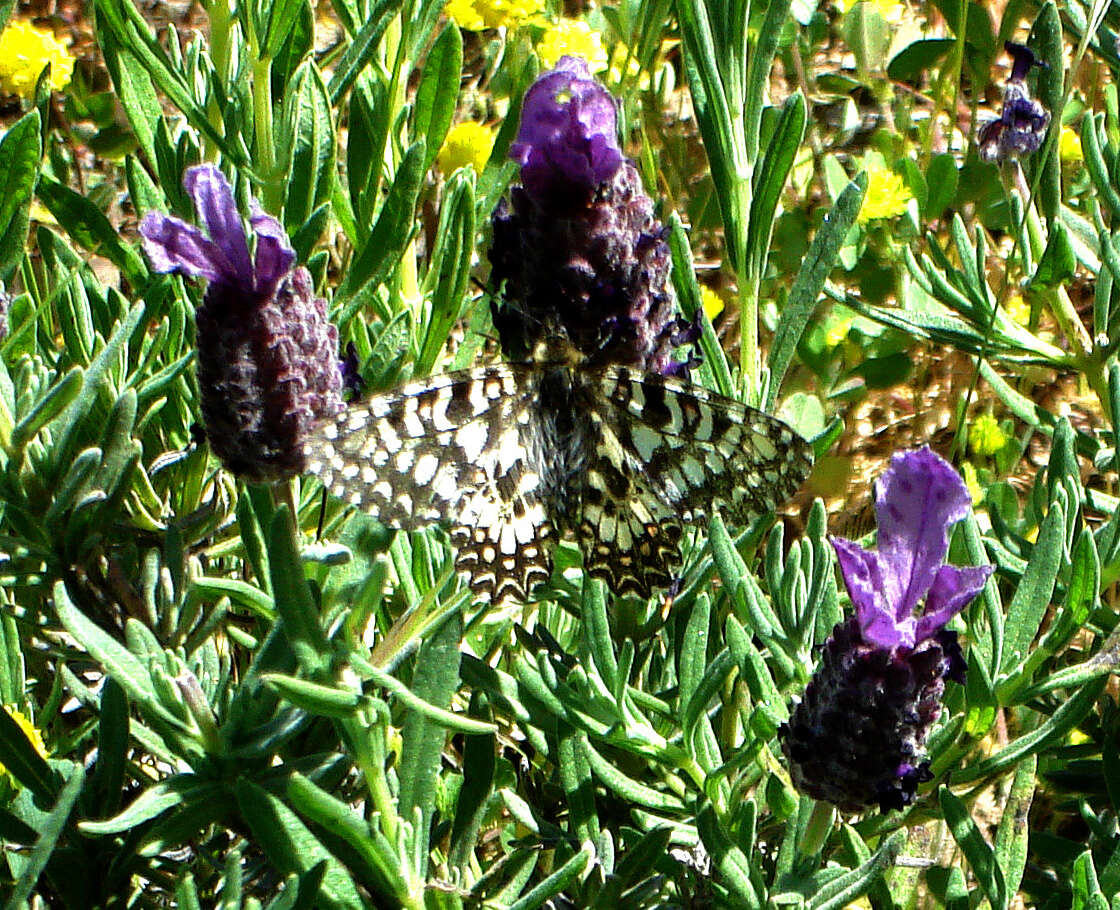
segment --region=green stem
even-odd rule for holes
[[[278,213],[282,205],[282,187],[277,178],[272,100],[271,95],[271,59],[262,55],[254,35],[250,41],[253,58],[253,85],[252,89],[255,136],[255,149],[258,162],[258,172],[262,180],[262,204],[266,211]]]

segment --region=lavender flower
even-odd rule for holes
[[[149,212],[140,226],[144,249],[155,270],[205,278],[210,283],[197,314],[198,375],[202,414],[211,447],[229,470],[255,482],[280,481],[304,472],[303,441],[314,422],[340,412],[342,379],[337,360],[337,329],[327,321],[325,300],[315,298],[310,273],[303,267],[293,268],[295,257],[279,222],[253,204],[249,222],[256,239],[253,256],[228,180],[214,165],[189,168],[183,181],[207,232],[170,215]]]
[[[1030,154],[1040,148],[1051,118],[1050,114],[1040,102],[1032,99],[1025,81],[1030,70],[1036,66],[1048,68],[1048,64],[1036,57],[1029,47],[1006,41],[1005,48],[1013,59],[1012,72],[1005,86],[1002,112],[999,118],[984,125],[978,137],[979,157],[985,162],[1000,162]]]
[[[963,682],[964,663],[955,633],[943,627],[982,590],[993,567],[959,567],[945,564],[950,526],[966,516],[972,504],[963,481],[950,465],[928,448],[895,455],[876,488],[878,551],[869,551],[848,540],[831,539],[856,615],[838,624],[823,648],[821,663],[780,737],[794,783],[805,794],[831,802],[844,811],[857,812],[877,804],[883,812],[901,808],[913,801],[918,783],[931,778],[923,749],[931,727],[940,715],[945,678]]]
[[[541,342],[567,341],[592,365],[618,363],[667,374],[685,374],[690,363],[673,360],[673,348],[696,340],[698,328],[674,316],[668,281],[670,259],[668,246],[633,163],[623,156],[617,140],[615,100],[590,74],[585,60],[564,56],[554,69],[542,75],[526,93],[517,140],[511,145],[511,157],[521,164],[521,182],[512,188],[509,202],[500,203],[493,217],[492,283],[503,289],[504,305],[494,307],[494,320],[507,358],[526,360]]]

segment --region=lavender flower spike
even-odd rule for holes
[[[943,564],[948,550],[949,527],[969,514],[970,500],[964,484],[952,467],[928,448],[896,455],[876,487],[878,549],[871,552],[848,540],[831,539],[856,613],[836,626],[823,648],[819,666],[780,736],[795,785],[808,795],[831,802],[845,811],[856,812],[877,804],[882,811],[902,808],[914,800],[918,784],[931,777],[924,755],[925,741],[940,712],[946,678],[964,682],[964,663],[955,633],[944,628],[947,622],[981,591],[993,567],[959,567]]]
[[[1003,104],[1000,117],[985,124],[980,131],[978,138],[979,157],[986,162],[1001,162],[1033,153],[1040,148],[1052,116],[1039,101],[1032,99],[1025,78],[1033,67],[1049,68],[1047,63],[1036,57],[1031,49],[1023,45],[1006,42],[1005,49],[1013,58],[1012,72],[1005,84]]]
[[[865,641],[882,648],[913,647],[932,636],[981,591],[992,570],[990,566],[960,567],[943,564],[948,548],[948,527],[967,516],[972,503],[963,481],[952,467],[927,447],[920,450],[895,455],[887,472],[877,483],[875,508],[878,527],[878,552],[868,551],[848,540],[831,538]],[[920,617],[915,615],[915,608],[924,596],[925,606]]]
[[[304,442],[313,424],[342,410],[341,377],[337,359],[337,331],[327,318],[325,301],[315,298],[310,273],[303,267],[293,268],[295,255],[280,223],[253,203],[249,224],[255,236],[255,254],[251,257],[245,228],[226,177],[214,165],[203,165],[187,170],[183,181],[205,230],[163,213],[148,213],[139,226],[144,249],[155,271],[205,278],[210,284],[196,316],[198,377],[203,419],[211,448],[229,470],[250,480],[264,482],[283,480],[303,472],[306,465]]]
[[[517,140],[511,145],[510,156],[521,165],[520,180],[494,212],[491,283],[502,289],[504,305],[494,307],[494,322],[507,358],[518,362],[534,356],[543,341],[553,359],[563,359],[573,352],[589,366],[622,364],[666,375],[686,375],[692,360],[676,361],[673,349],[698,339],[699,327],[676,317],[668,281],[671,260],[665,234],[633,163],[623,155],[616,133],[616,101],[593,77],[583,59],[567,56],[537,80],[526,93]]]

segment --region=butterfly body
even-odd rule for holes
[[[424,379],[359,403],[320,429],[307,450],[309,467],[336,496],[375,514],[387,526],[409,530],[440,521],[450,522],[457,569],[466,575],[476,596],[496,602],[526,598],[534,586],[550,577],[553,551],[560,535],[577,539],[588,574],[604,580],[616,594],[648,597],[655,588],[671,585],[681,561],[679,549],[683,523],[699,521],[717,510],[740,525],[776,506],[796,490],[812,466],[809,446],[781,421],[687,382],[614,364],[592,366],[569,343],[554,340],[539,346],[530,362],[497,364]]]

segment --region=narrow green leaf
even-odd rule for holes
[[[100,821],[81,821],[78,826],[82,831],[96,836],[118,834],[131,830],[152,820],[173,807],[184,805],[212,804],[214,800],[221,798],[223,792],[221,784],[201,780],[193,774],[183,773],[165,779],[149,786],[121,812],[112,818]]]
[[[416,205],[424,175],[425,145],[421,140],[409,148],[400,166],[374,227],[363,246],[357,252],[335,295],[334,304],[346,311],[346,305],[368,288],[373,289],[386,280],[398,263],[412,235]],[[339,321],[344,323],[347,319],[343,316]]]
[[[426,875],[428,856],[427,847],[432,816],[435,810],[436,779],[439,772],[447,736],[447,728],[423,713],[412,710],[405,718],[398,772],[399,781],[398,810],[402,818],[411,819],[419,812],[420,822],[418,829],[413,832],[414,841],[420,847],[413,853],[420,865],[412,871],[421,879]],[[460,644],[462,633],[462,615],[456,612],[420,646],[409,688],[416,698],[440,710],[447,710],[460,681]]]
[[[997,829],[995,841],[995,857],[997,865],[1003,872],[1007,894],[1017,894],[1024,873],[1028,851],[1028,839],[1030,828],[1028,817],[1036,785],[1037,756],[1033,755],[1017,766],[1011,788]]]
[[[804,135],[807,119],[806,103],[803,95],[798,90],[788,98],[781,110],[780,116],[761,163],[750,208],[747,236],[747,253],[755,274],[762,274],[766,266],[778,203],[784,189]]]
[[[939,800],[946,823],[966,858],[973,874],[994,910],[1008,910],[1008,894],[1005,880],[992,849],[984,839],[964,803],[947,788],[943,786],[938,791]]]
[[[1101,151],[1102,142],[1101,137],[1105,135],[1105,113],[1095,114],[1089,110],[1081,120],[1081,144],[1085,162],[1097,196],[1107,207],[1113,219],[1120,217],[1120,196],[1109,175],[1108,168]]]
[[[1055,288],[1065,283],[1075,274],[1077,262],[1067,229],[1061,221],[1055,221],[1042,256],[1030,281],[1031,286],[1046,288]]]
[[[1042,524],[1027,567],[1008,608],[1005,626],[1002,671],[1006,674],[1015,668],[1026,656],[1031,643],[1037,634],[1050,603],[1062,559],[1065,533],[1065,517],[1060,503],[1055,500]]]
[[[848,906],[867,893],[888,869],[892,868],[906,845],[907,835],[905,831],[896,831],[868,858],[855,868],[835,877],[819,889],[807,905],[807,910],[836,910]]]
[[[106,257],[121,271],[132,286],[139,288],[147,286],[149,276],[148,270],[136,247],[123,241],[106,216],[90,199],[75,192],[52,177],[42,174],[35,193],[67,233],[74,241],[92,254]]]
[[[41,429],[53,420],[75,400],[82,388],[84,380],[83,370],[79,367],[74,367],[56,381],[47,393],[39,400],[28,414],[16,424],[12,431],[10,442],[11,451],[19,453],[32,440]]]
[[[463,749],[463,779],[455,809],[449,843],[448,862],[450,866],[465,868],[470,862],[478,842],[478,833],[485,819],[486,805],[493,791],[497,764],[496,758],[497,742],[494,735],[479,735],[465,737]],[[475,696],[472,700],[472,708],[478,711],[480,696]]]
[[[288,85],[282,110],[282,127],[278,132],[278,158],[283,163],[286,176],[285,190],[284,223],[291,235],[296,235],[319,209],[330,200],[335,168],[336,138],[329,97],[320,72],[312,60],[307,60],[297,69]],[[300,247],[310,250],[312,238],[300,238]]]
[[[361,692],[322,685],[282,674],[266,673],[261,678],[263,682],[287,700],[313,714],[326,717],[345,718],[353,717],[367,701]]]
[[[31,205],[38,176],[41,151],[41,125],[38,110],[32,110],[17,121],[0,139],[0,281],[9,281],[25,250]]]
[[[867,186],[867,176],[862,172],[843,189],[830,212],[816,234],[794,280],[789,296],[780,316],[768,359],[770,378],[764,410],[773,411],[782,382],[816,306],[825,282],[836,262],[845,237],[858,216]]]
[[[675,815],[685,811],[686,807],[680,798],[674,794],[657,790],[626,774],[615,763],[602,756],[585,737],[582,744],[585,759],[597,779],[626,803],[641,806],[656,812],[661,812]]]
[[[705,799],[701,804],[696,816],[697,830],[704,845],[710,854],[713,864],[720,874],[721,882],[737,900],[736,906],[749,910],[764,907],[763,902],[751,879],[751,865],[749,859],[729,837],[722,826],[713,806]]]
[[[377,0],[365,15],[365,23],[336,64],[328,88],[332,107],[337,104],[378,50],[384,32],[396,14],[402,0]]]
[[[424,171],[431,166],[443,144],[453,119],[458,102],[462,72],[463,48],[460,32],[454,22],[449,20],[431,47],[421,71],[420,82],[416,89],[412,127],[413,140],[425,139],[427,153],[424,163]]]
[[[11,774],[14,778],[42,799],[49,800],[53,799],[58,791],[58,787],[50,768],[44,758],[39,754],[34,745],[6,708],[0,707],[0,762]]]
[[[928,194],[923,213],[926,220],[939,219],[955,200],[959,181],[959,173],[954,155],[947,152],[933,156],[926,173],[926,180],[928,187]]]
[[[584,748],[586,736],[565,723],[557,724],[557,763],[559,776],[568,807],[568,818],[567,831],[569,836],[582,842],[597,842],[600,835],[599,821],[596,812],[591,769]]]
[[[110,677],[103,685],[100,702],[97,758],[91,782],[93,790],[98,796],[98,814],[105,815],[118,811],[123,790],[129,735],[128,701],[122,686]]]
[[[315,679],[327,670],[330,662],[331,647],[320,624],[319,613],[312,599],[297,549],[291,511],[286,504],[277,509],[270,524],[269,539],[270,567],[276,608],[282,620],[282,627],[303,670],[310,678]]]
[[[150,164],[154,167],[157,160],[155,145],[156,136],[163,113],[151,79],[144,67],[134,54],[121,46],[115,33],[107,28],[97,28],[98,45],[104,58],[118,98],[140,147]],[[140,211],[148,211],[143,206]]]
[[[49,815],[39,826],[39,838],[11,891],[4,910],[21,910],[33,892],[40,876],[50,860],[80,793],[85,779],[85,772],[81,765],[73,764],[72,769]]]
[[[1063,120],[1064,83],[1065,73],[1062,64],[1064,49],[1061,21],[1058,6],[1051,0],[1047,0],[1041,7],[1032,27],[1027,43],[1042,61],[1052,62],[1046,68],[1035,68],[1036,86],[1035,95],[1051,115],[1053,124],[1061,124]],[[1028,175],[1033,179],[1037,168],[1043,169],[1038,185],[1038,200],[1040,207],[1052,229],[1057,224],[1062,199],[1061,182],[1061,166],[1057,136],[1058,129],[1056,126],[1043,145],[1044,158],[1041,153],[1028,159]]]
[[[408,883],[400,866],[400,857],[376,825],[371,825],[345,803],[332,795],[301,774],[293,774],[287,785],[287,794],[295,808],[305,816],[343,840],[356,851],[368,868],[372,882],[378,889],[400,901],[407,900],[409,892]]]
[[[277,0],[279,1],[263,5],[267,13],[267,23],[262,44],[262,57],[275,58],[297,22],[301,9],[305,0]]]
[[[283,874],[308,872],[322,862],[325,868],[317,896],[317,905],[332,910],[362,910],[365,906],[350,875],[338,860],[326,850],[320,841],[282,801],[250,780],[239,778],[234,787],[242,818],[253,834],[256,842],[277,870]]]
[[[613,692],[618,689],[619,681],[618,664],[611,635],[607,606],[606,586],[601,580],[585,577],[582,590],[582,631],[588,650],[596,669],[608,688]]]
[[[557,870],[527,892],[519,899],[509,906],[508,910],[532,910],[543,905],[548,899],[559,894],[576,881],[592,860],[595,851],[591,844],[584,844],[581,849]]]

